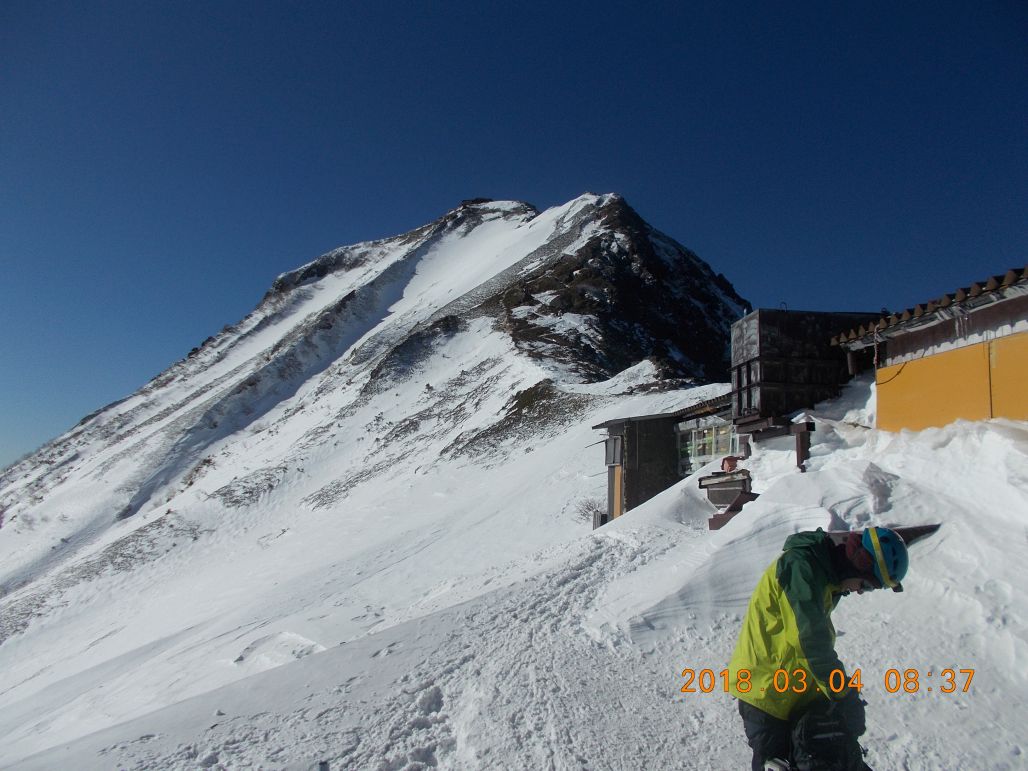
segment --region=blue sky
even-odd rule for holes
[[[756,306],[827,309],[900,309],[1026,261],[1028,235],[1028,6],[1021,2],[945,3],[495,2],[59,2],[8,0],[0,5],[0,467],[70,427],[87,413],[132,392],[208,336],[249,313],[277,275],[339,245],[401,233],[435,219],[467,197],[514,198],[545,208],[586,192],[619,192],[652,224],[696,251]]]

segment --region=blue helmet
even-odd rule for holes
[[[904,541],[895,531],[880,527],[869,527],[864,530],[861,544],[871,554],[873,574],[883,587],[891,588],[895,591],[902,591],[901,581],[906,574],[909,564],[908,552]]]

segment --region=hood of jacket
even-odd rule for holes
[[[799,532],[788,537],[783,546],[783,552],[798,550],[806,551],[809,557],[817,564],[832,583],[837,583],[845,577],[837,560],[833,558],[834,543],[828,534],[820,528],[814,531]]]

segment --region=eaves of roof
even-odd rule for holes
[[[873,345],[876,340],[887,339],[973,311],[981,307],[1012,297],[1028,294],[1028,266],[1012,269],[1001,275],[993,276],[982,282],[977,282],[931,301],[917,305],[902,312],[880,317],[877,321],[856,327],[832,338],[832,344],[851,349],[858,349]]]
[[[715,413],[731,407],[731,390],[715,398],[692,404],[687,407],[670,412],[647,415],[626,417],[609,420],[592,427],[594,429],[601,429],[625,423],[661,419],[681,419]]]

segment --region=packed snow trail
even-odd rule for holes
[[[677,661],[662,654],[642,655],[622,632],[589,628],[583,620],[611,579],[626,576],[676,544],[656,527],[645,542],[599,535],[581,541],[561,567],[465,604],[347,644],[93,736],[76,744],[73,755],[78,768],[174,769],[271,767],[352,769],[451,768],[678,768],[685,747],[709,746],[719,758],[733,753],[734,738],[711,730],[731,705],[685,705],[677,697]],[[58,750],[18,764],[22,768],[47,768],[71,758]],[[195,741],[175,743],[182,736],[193,736]],[[147,727],[166,725],[166,733]]]

